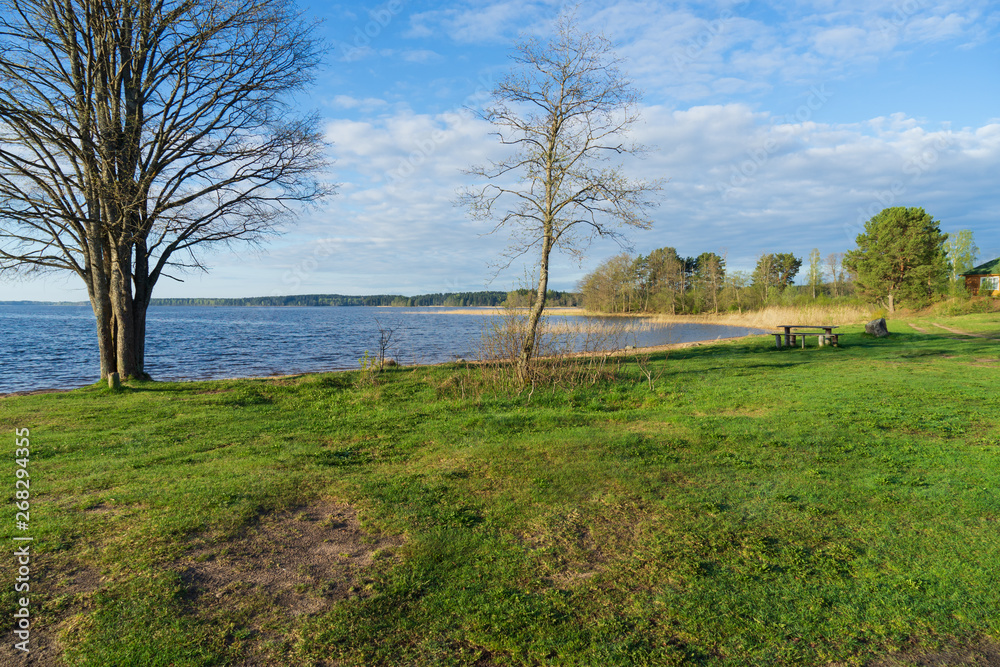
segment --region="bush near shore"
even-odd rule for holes
[[[361,372],[270,379],[180,383],[127,383],[118,393],[98,385],[71,392],[0,399],[0,425],[31,430],[32,637],[46,656],[74,665],[340,664],[345,665],[588,665],[909,664],[937,656],[996,652],[1000,635],[1000,464],[999,323],[994,314],[889,320],[892,337],[877,340],[847,326],[839,348],[776,349],[769,337],[680,349],[641,362],[656,369],[654,383],[636,358],[589,386],[549,386],[509,395],[476,387],[474,366],[391,368],[363,381]],[[13,610],[16,596],[9,563],[0,605]]]

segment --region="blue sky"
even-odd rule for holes
[[[644,160],[625,163],[635,177],[667,179],[651,230],[628,234],[632,246],[640,254],[667,245],[691,257],[707,250],[726,255],[731,270],[751,270],[761,252],[791,252],[804,259],[814,247],[825,255],[851,249],[866,220],[887,205],[920,206],[941,222],[944,232],[972,229],[983,261],[1000,256],[1000,9],[990,1],[836,0],[750,2],[585,2],[576,9],[581,27],[612,39],[644,101],[633,139],[654,149]],[[509,288],[524,280],[526,266],[517,263],[493,279],[493,265],[509,242],[454,204],[460,189],[473,182],[462,170],[499,153],[489,127],[468,110],[482,105],[491,86],[508,70],[511,45],[522,35],[545,37],[564,3],[527,0],[445,2],[394,0],[381,3],[303,4],[307,16],[319,18],[331,52],[314,88],[300,102],[323,115],[334,164],[328,179],[339,184],[337,195],[301,215],[261,249],[203,254],[212,271],[160,284],[154,296],[220,297],[310,293],[417,293]],[[30,282],[0,283],[0,299],[84,300],[86,296],[78,277],[51,277]],[[582,276],[620,248],[612,243],[593,243],[583,261],[561,257],[552,268],[552,287],[571,290]]]

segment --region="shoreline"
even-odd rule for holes
[[[638,347],[627,346],[628,349],[620,349],[603,352],[585,352],[573,353],[566,355],[571,357],[604,356],[614,357],[659,352],[740,340],[753,337],[765,336],[771,334],[746,334],[748,335],[658,345],[654,346]],[[358,369],[336,369],[334,370],[320,370],[278,375],[233,377],[201,379],[163,380],[150,380],[154,382],[187,383],[245,380],[275,380],[331,373],[344,373],[357,372]],[[71,388],[46,388],[0,393],[0,399],[55,393],[64,393],[100,384],[103,380],[98,380],[93,383]],[[483,362],[476,360],[467,360],[463,362],[451,361],[428,364],[400,365],[396,368],[428,368],[458,363],[479,364]]]
[[[565,356],[575,357],[598,356],[602,355],[611,357],[626,356],[660,352],[721,343],[726,343],[756,337],[765,337],[773,334],[767,333],[763,334],[750,334],[721,338],[693,341],[638,347],[628,346],[624,349],[611,350],[603,353],[599,352],[586,352],[572,353]]]

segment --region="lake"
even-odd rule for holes
[[[145,370],[156,380],[185,380],[267,376],[358,368],[361,356],[378,350],[379,325],[394,332],[389,355],[405,365],[438,363],[475,357],[483,328],[492,316],[473,309],[342,307],[235,307],[163,306],[148,309]],[[89,306],[0,305],[0,393],[53,388],[66,390],[98,381],[99,361],[93,313]],[[658,325],[640,318],[609,318],[574,316],[552,316],[561,328],[628,325],[634,329],[614,346],[629,344],[644,346],[715,339],[761,332],[755,329],[691,323]]]

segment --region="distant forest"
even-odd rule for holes
[[[499,306],[510,300],[513,305],[519,305],[526,300],[527,290],[517,290],[512,292],[490,291],[427,294],[414,296],[388,295],[351,296],[347,295],[326,294],[232,298],[155,298],[151,300],[151,306],[278,306],[301,307],[334,306],[380,306],[403,307],[432,306],[457,307],[490,307]],[[578,296],[574,293],[549,290],[548,297],[550,306],[574,306],[578,304]]]
[[[817,248],[810,252],[806,285],[792,285],[803,261],[790,253],[767,253],[760,255],[754,272],[727,270],[725,257],[712,252],[704,252],[696,257],[681,257],[673,247],[655,249],[647,256],[624,253],[609,258],[581,280],[579,287],[581,305],[590,312],[624,313],[661,312],[676,314],[693,314],[710,312],[755,310],[771,305],[808,305],[819,299],[854,299],[853,279],[843,266],[843,253],[832,253],[823,261]]]

